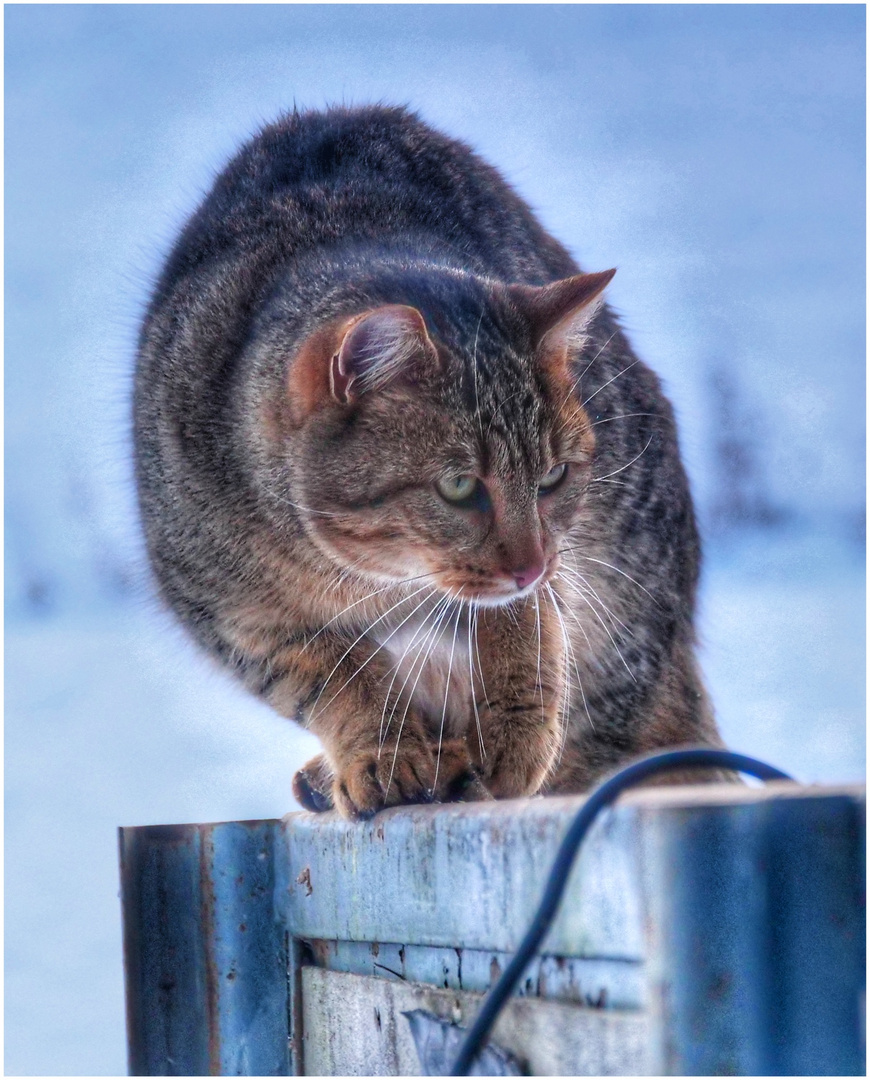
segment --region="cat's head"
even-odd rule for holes
[[[485,604],[504,604],[541,586],[556,570],[560,544],[582,511],[594,446],[591,424],[577,394],[578,361],[582,364],[586,328],[614,271],[577,276],[540,287],[458,280],[420,303],[380,303],[328,320],[307,337],[290,363],[286,387],[289,500],[317,547],[340,566],[381,580],[430,582],[447,594]]]

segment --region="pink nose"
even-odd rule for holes
[[[512,571],[512,575],[516,584],[519,589],[525,588],[531,585],[541,577],[544,571],[544,563],[537,561],[521,569],[516,569]]]

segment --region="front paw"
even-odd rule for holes
[[[409,742],[397,748],[362,751],[336,770],[332,788],[332,799],[335,806],[344,817],[351,819],[366,819],[385,807],[409,803],[432,802],[435,779],[435,758],[424,742]]]
[[[541,724],[539,720],[533,725],[503,729],[501,737],[495,744],[487,748],[487,756],[481,760],[479,767],[483,782],[495,799],[507,799],[533,795],[540,790],[557,761],[559,749],[559,735],[555,725]]]
[[[492,800],[493,796],[482,781],[480,769],[473,763],[469,755],[468,746],[463,738],[445,741],[440,748],[433,746],[436,762],[437,781],[435,787],[434,802],[467,802]]]
[[[320,754],[305,764],[293,777],[292,786],[294,795],[299,803],[306,809],[313,812],[323,812],[333,808],[332,794],[333,774],[324,756]]]

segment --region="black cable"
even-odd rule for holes
[[[700,748],[669,751],[640,759],[625,767],[594,789],[576,815],[561,844],[548,877],[541,902],[514,957],[484,1001],[451,1069],[451,1076],[465,1076],[485,1041],[498,1015],[545,936],[557,911],[578,849],[599,812],[611,803],[627,788],[655,774],[688,767],[716,768],[742,772],[762,780],[792,780],[790,776],[772,766],[747,756],[724,750]]]

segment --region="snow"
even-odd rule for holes
[[[640,355],[661,373],[679,414],[684,451],[708,537],[700,623],[703,663],[726,741],[815,783],[859,779],[864,776],[864,339],[863,8],[849,5],[556,5],[543,7],[308,5],[10,5],[5,10],[6,42],[6,1073],[36,1075],[118,1074],[125,1071],[116,826],[279,816],[293,808],[289,778],[316,749],[314,740],[245,695],[193,649],[148,597],[134,512],[127,441],[128,386],[137,322],[152,279],[176,231],[237,143],[284,107],[379,100],[408,103],[496,163],[588,270],[619,266],[610,294]],[[776,521],[768,528],[744,528],[715,514],[736,495],[715,440],[723,422],[708,385],[713,370],[727,370],[736,403],[729,421],[751,449],[745,492]]]

